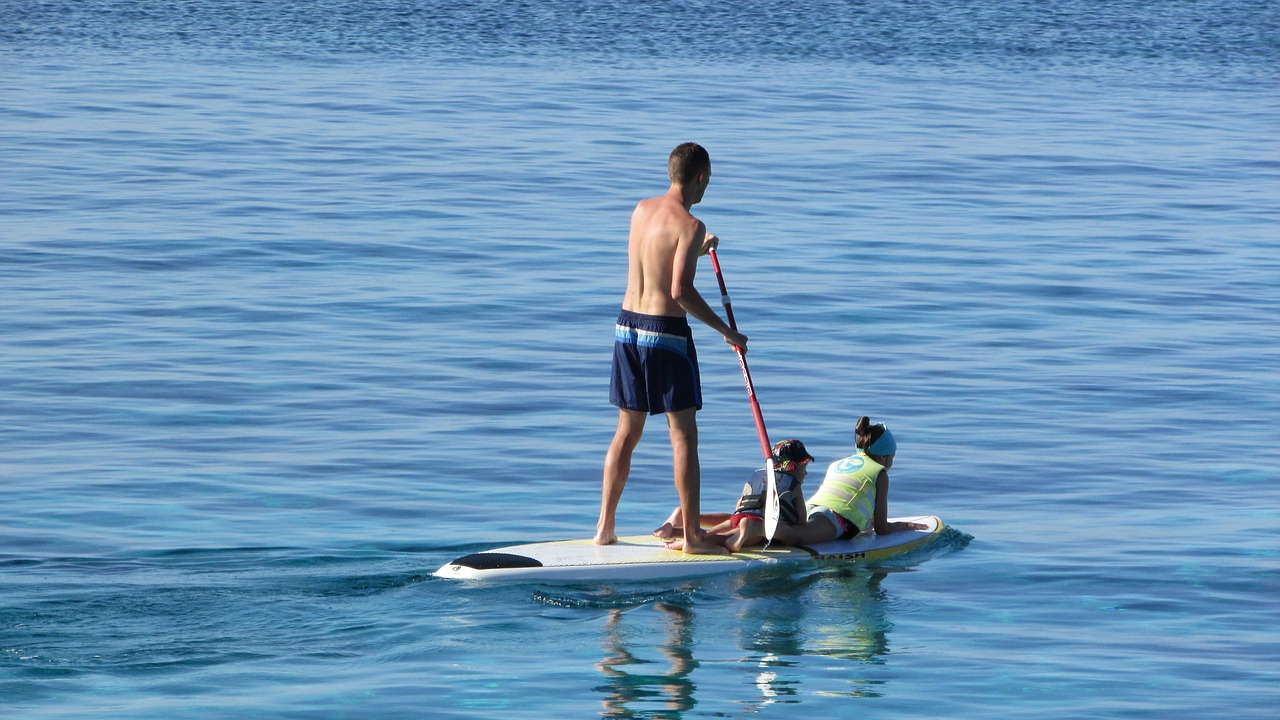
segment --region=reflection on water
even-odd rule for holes
[[[848,622],[834,622],[810,629],[808,653],[866,663],[881,664],[888,651],[888,633],[892,626],[886,616],[887,596],[881,584],[888,572],[878,571],[865,576],[865,584],[859,583],[859,575],[850,574],[847,581],[824,583],[814,588],[814,594],[820,597],[819,604],[829,607],[844,607],[847,612]]]
[[[774,703],[798,703],[799,679],[794,679],[795,658],[804,654],[803,592],[817,576],[789,576],[777,574],[744,575],[739,582],[736,594],[743,599],[737,609],[739,646],[748,653],[747,663],[753,656],[757,671],[753,682],[759,695],[748,704],[754,712]]]
[[[702,666],[692,653],[697,642],[696,613],[734,613],[739,645],[746,655],[736,662],[730,688],[717,687],[712,695],[722,698],[738,695],[732,703],[736,714],[754,714],[773,704],[800,704],[803,694],[852,697],[878,697],[883,680],[853,671],[838,679],[839,686],[819,686],[808,658],[819,656],[848,662],[844,668],[883,664],[889,652],[888,635],[894,626],[887,616],[892,605],[882,582],[889,572],[860,569],[826,568],[817,572],[795,575],[768,572],[745,575],[731,580],[732,604],[694,608],[659,600],[651,605],[661,626],[662,639],[656,648],[663,660],[646,659],[651,624],[640,618],[647,608],[609,608],[604,627],[604,657],[595,665],[608,682],[595,688],[602,696],[602,718],[680,718],[697,704],[695,689],[722,681],[714,672],[727,666],[715,662],[701,672],[697,684],[691,675]],[[744,669],[751,674],[745,681],[739,673]]]
[[[886,617],[887,596],[881,584],[886,571],[829,571],[797,579],[800,584],[785,592],[776,592],[744,603],[740,612],[741,648],[761,654],[756,685],[761,693],[760,705],[784,702],[799,702],[801,672],[789,670],[798,664],[786,658],[822,656],[869,664],[880,664],[888,651],[888,633],[892,626]],[[850,676],[851,688],[836,690],[825,688],[813,690],[825,695],[844,695],[852,697],[875,697],[881,694],[873,687],[881,681]],[[831,620],[815,621],[809,616],[808,608],[820,609],[817,615]]]
[[[633,672],[633,666],[649,665],[652,662],[638,657],[626,648],[626,633],[623,626],[624,610],[610,609],[605,625],[604,657],[596,667],[607,678],[607,684],[596,689],[604,693],[602,718],[682,718],[683,712],[693,708],[696,702],[694,697],[695,686],[689,676],[699,665],[692,657],[691,644],[693,610],[659,601],[654,607],[666,616],[666,640],[658,647],[668,661],[666,672]],[[634,670],[655,669],[634,667]]]

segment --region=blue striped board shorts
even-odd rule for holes
[[[693,408],[700,411],[702,404],[699,370],[690,325],[685,317],[648,315],[622,310],[616,323],[614,351],[610,387],[610,402],[617,407],[653,415]]]

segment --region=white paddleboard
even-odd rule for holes
[[[589,539],[536,543],[504,547],[465,556],[446,564],[434,573],[435,577],[477,581],[530,582],[635,581],[697,577],[791,563],[830,559],[873,561],[904,553],[920,547],[940,533],[946,525],[934,515],[891,519],[925,524],[928,529],[903,531],[882,536],[868,532],[851,539],[800,547],[771,546],[766,549],[758,547],[730,555],[688,555],[665,547],[662,541],[650,535],[626,537],[611,545],[597,546]]]

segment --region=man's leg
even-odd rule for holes
[[[697,449],[696,409],[689,409],[667,413],[673,456],[674,479],[684,518],[700,518],[700,468]],[[686,554],[723,554],[727,552],[722,546],[708,540],[699,528],[686,527],[683,549]]]
[[[605,458],[602,486],[601,510],[594,541],[596,545],[614,544],[617,540],[615,531],[616,509],[628,478],[633,452],[641,437],[647,415],[641,412],[619,409],[618,426]]]

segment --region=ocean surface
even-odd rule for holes
[[[15,718],[1274,718],[1280,694],[1280,7],[1272,0],[662,2],[3,0],[0,24],[0,716]],[[624,287],[628,214],[637,198],[664,192],[666,153],[688,139],[710,149],[715,177],[697,213],[722,240],[720,256],[771,438],[802,438],[821,466],[849,452],[858,415],[890,423],[901,445],[892,474],[891,515],[939,514],[951,529],[927,550],[872,566],[842,563],[673,583],[476,587],[432,577],[452,557],[502,545],[591,535],[598,511],[601,462],[616,420],[607,395],[613,324]],[[699,415],[704,509],[729,510],[760,452],[740,373],[730,348],[696,322],[706,405]],[[618,519],[624,535],[656,528],[675,502],[665,428],[655,419],[638,451]],[[714,274],[704,261],[697,284],[717,308]]]

